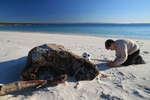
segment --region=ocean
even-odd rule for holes
[[[29,24],[27,25],[0,25],[0,31],[15,31],[32,32],[43,32],[50,33],[71,34],[90,35],[96,36],[113,37],[124,37],[146,39],[150,39],[150,24]]]

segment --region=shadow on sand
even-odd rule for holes
[[[107,70],[114,68],[129,67],[135,67],[137,65],[144,65],[142,64],[134,64],[126,66],[120,65],[122,66],[110,67],[105,64],[107,63],[100,63],[96,64],[96,65],[100,71],[104,71]]]
[[[23,69],[25,66],[27,56],[26,56],[16,59],[8,61],[2,62],[0,62],[0,84],[4,84],[12,82],[19,80],[20,73]]]
[[[13,82],[19,81],[20,79],[20,74],[24,68],[26,64],[26,62],[27,56],[22,57],[17,59],[1,62],[0,63],[0,84],[7,84]],[[15,97],[16,96],[20,95],[29,96],[33,95],[34,91],[42,90],[43,91],[49,91],[46,87],[48,86],[45,87],[39,88],[30,88],[24,89],[20,91],[16,91],[8,93],[9,94],[10,94]],[[76,82],[75,78],[71,77],[69,77],[67,81],[70,82]],[[47,87],[52,87],[57,86],[55,85],[53,86],[49,86]]]
[[[16,59],[3,62],[0,62],[0,84],[5,84],[13,82],[20,80],[20,74],[22,71],[24,69],[27,57],[28,56],[26,56]],[[35,89],[26,89],[19,91],[17,91],[9,93],[10,94],[15,97],[15,96],[22,95],[27,96],[31,96],[33,93],[33,91],[40,90],[40,88],[38,89],[33,88]],[[43,88],[42,91],[49,91],[45,88]]]
[[[113,68],[114,67],[110,67],[106,65],[108,63],[99,63],[95,65],[100,69],[98,70],[103,71]]]

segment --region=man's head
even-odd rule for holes
[[[108,50],[115,50],[116,48],[115,41],[111,39],[109,39],[105,41],[105,48]]]

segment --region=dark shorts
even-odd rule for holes
[[[127,60],[121,65],[128,66],[126,65],[139,64],[145,64],[145,62],[141,56],[138,54],[140,54],[140,50],[137,50],[137,51],[130,55],[129,54]]]

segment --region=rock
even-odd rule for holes
[[[99,73],[99,71],[94,64],[84,58],[74,54],[66,50],[62,45],[52,44],[46,44],[39,46],[35,47],[29,51],[29,54],[28,54],[26,66],[21,75],[22,80],[26,80],[24,81],[31,80],[38,80],[42,74],[46,72],[52,75],[53,77],[58,76],[65,74],[68,76],[74,76],[78,81],[81,80],[91,80],[95,78]]]

